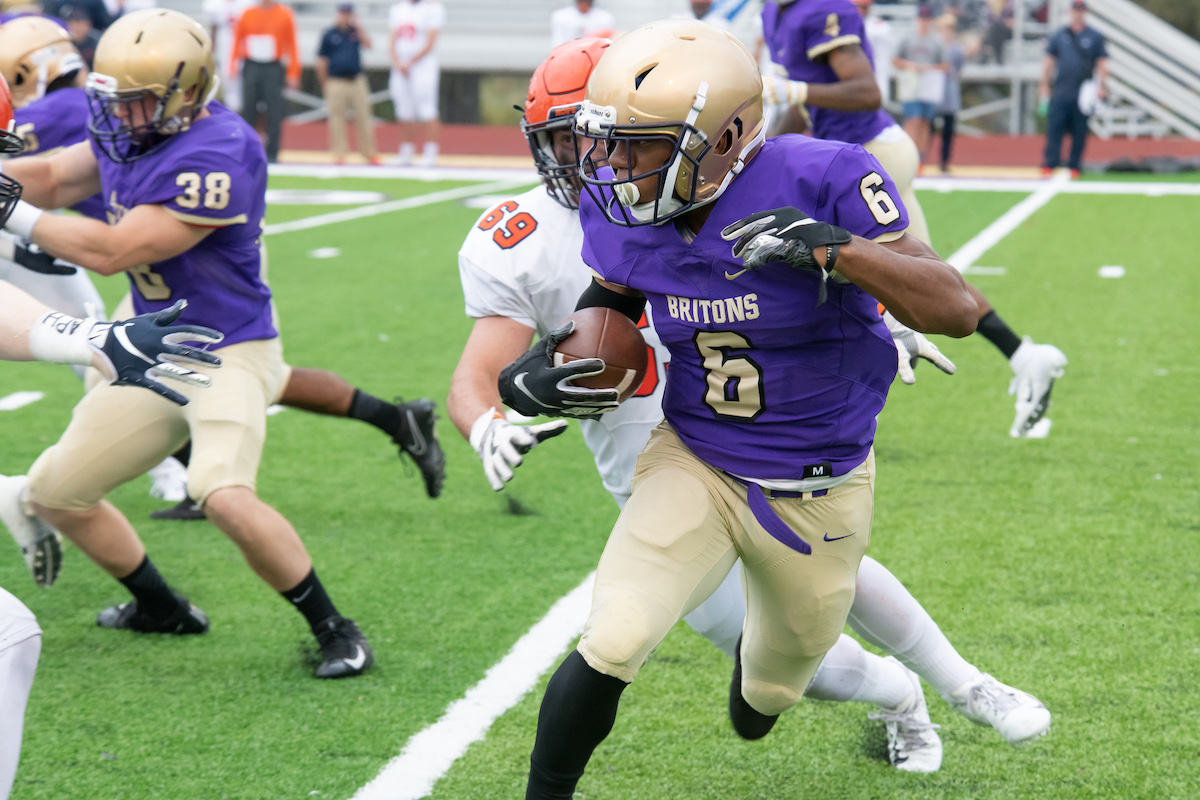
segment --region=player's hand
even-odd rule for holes
[[[72,275],[78,270],[74,265],[57,259],[33,243],[17,238],[6,232],[0,232],[0,257],[13,262],[34,272],[51,275]]]
[[[954,363],[940,352],[939,348],[920,333],[899,322],[890,312],[885,312],[883,317],[897,349],[898,359],[898,374],[903,383],[910,385],[915,383],[915,368],[920,358],[925,358],[947,374],[954,374],[956,370]]]
[[[501,491],[506,483],[514,477],[514,469],[522,463],[524,455],[541,442],[564,432],[568,424],[567,420],[556,420],[538,425],[524,426],[513,425],[502,417],[496,416],[491,409],[474,424],[471,432],[470,441],[482,461],[485,476],[494,491]]]
[[[203,345],[218,343],[225,337],[222,333],[206,327],[191,325],[172,325],[186,308],[186,301],[181,300],[167,309],[116,322],[95,322],[89,335],[89,344],[102,361],[108,378],[114,385],[130,385],[149,389],[182,406],[189,402],[185,396],[162,383],[157,378],[168,377],[190,385],[205,387],[211,385],[211,378],[188,367],[197,365],[220,366],[222,360],[214,354],[180,343],[197,342]]]
[[[562,366],[553,366],[553,355],[556,348],[574,330],[574,322],[569,320],[551,331],[516,361],[505,368],[499,376],[500,395],[505,404],[522,414],[533,417],[540,415],[596,419],[599,415],[616,409],[618,405],[618,392],[614,389],[592,389],[571,385],[572,379],[597,375],[604,371],[605,363],[599,358],[573,360]]]
[[[754,270],[774,261],[782,261],[797,269],[821,270],[827,266],[813,254],[822,247],[850,243],[852,236],[847,230],[814,220],[795,208],[784,207],[754,214],[727,226],[721,233],[722,238],[728,241],[736,240],[731,252],[735,258],[741,258],[747,270]]]
[[[808,83],[801,81],[792,81],[783,76],[777,74],[763,75],[763,103],[768,106],[788,106],[797,105],[802,106],[806,103],[808,92]]]

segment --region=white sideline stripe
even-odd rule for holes
[[[44,398],[44,393],[39,391],[20,391],[0,398],[0,411],[13,411],[32,404],[39,401]]]
[[[1059,191],[1065,194],[1096,194],[1157,196],[1180,195],[1200,195],[1200,184],[1192,183],[1096,181],[1071,181]],[[1017,179],[997,178],[975,179],[967,178],[917,177],[914,182],[914,189],[921,191],[952,192],[957,191],[988,192],[1034,192],[1046,185],[1049,179]],[[1054,180],[1064,176],[1055,176]]]
[[[488,670],[483,679],[448,707],[437,722],[414,735],[405,745],[399,755],[386,765],[376,777],[357,792],[351,800],[418,800],[427,796],[437,782],[472,743],[483,738],[494,721],[521,700],[544,672],[550,668],[582,630],[590,603],[594,576],[593,571],[577,587],[557,601],[542,619],[520,638],[504,658]]]
[[[1018,203],[966,243],[945,260],[961,272],[972,266],[976,261],[1048,202],[1066,186],[1070,184],[1069,175],[1059,175],[1045,183],[1032,194]]]
[[[490,194],[526,185],[527,181],[515,177],[483,184],[446,190],[380,203],[264,226],[262,235],[272,235],[309,229],[432,204],[455,200],[482,194]]]

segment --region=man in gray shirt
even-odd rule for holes
[[[918,10],[916,33],[902,41],[892,63],[899,71],[899,96],[902,102],[903,126],[923,156],[928,146],[931,125],[944,94],[945,56],[942,40],[932,31],[932,9],[923,3]]]

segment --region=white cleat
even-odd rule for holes
[[[183,464],[173,457],[167,457],[147,473],[153,482],[149,493],[151,497],[159,498],[168,502],[178,503],[187,498],[187,471]]]
[[[62,565],[62,539],[58,531],[39,518],[25,513],[21,499],[28,482],[27,475],[7,477],[0,475],[0,518],[22,551],[27,565],[36,584],[41,587],[49,587],[55,583]]]
[[[943,751],[942,743],[936,731],[940,726],[931,722],[919,676],[905,667],[894,656],[886,659],[905,670],[913,685],[913,692],[906,700],[894,709],[884,709],[868,714],[868,719],[885,721],[887,730],[889,762],[899,770],[927,773],[936,772],[941,766]]]
[[[1035,344],[1027,335],[1009,361],[1015,375],[1009,386],[1009,394],[1016,396],[1016,416],[1009,435],[1015,438],[1043,438],[1049,431],[1048,426],[1038,426],[1049,408],[1051,391],[1056,379],[1064,376],[1064,369],[1068,362],[1066,357],[1057,347],[1047,344]]]
[[[1032,695],[999,682],[985,672],[979,680],[956,689],[947,700],[958,711],[976,724],[995,728],[1007,742],[1018,747],[1042,737],[1048,732],[1051,724],[1051,714],[1043,703]]]

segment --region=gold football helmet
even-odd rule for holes
[[[568,163],[561,163],[553,148],[552,133],[557,130],[571,130],[577,109],[584,98],[589,76],[611,41],[605,38],[585,37],[568,42],[556,47],[534,72],[529,86],[521,127],[529,145],[538,172],[552,198],[567,208],[578,208],[579,190],[578,165],[573,157]]]
[[[576,130],[594,141],[581,158],[581,178],[610,220],[628,226],[662,223],[718,199],[765,139],[761,76],[754,58],[736,38],[715,26],[698,21],[668,20],[644,25],[613,42],[593,72],[576,121]],[[674,149],[664,165],[620,179],[602,163],[618,144],[647,139],[667,140]],[[658,175],[656,196],[644,199],[635,183],[653,175]]]
[[[122,16],[105,31],[98,44],[87,86],[91,109],[90,131],[103,150],[114,162],[127,163],[149,155],[168,140],[169,136],[187,130],[211,98],[217,86],[211,40],[203,26],[180,12],[155,7]]]
[[[12,19],[0,26],[0,72],[8,82],[14,108],[20,108],[43,97],[50,87],[58,81],[71,81],[86,65],[64,27],[48,18],[41,16],[23,16]]]

